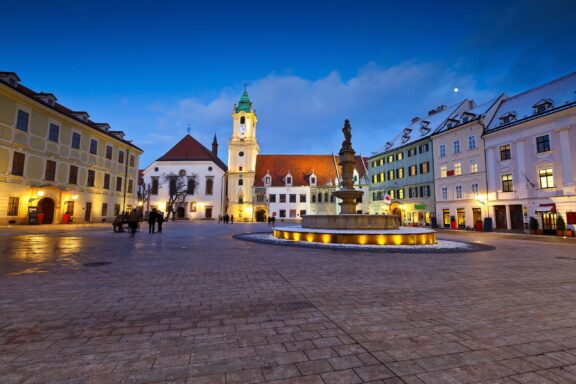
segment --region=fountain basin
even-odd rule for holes
[[[299,242],[312,242],[319,243],[369,245],[431,245],[436,244],[436,232],[427,228],[401,227],[397,229],[380,230],[368,229],[353,230],[345,229],[305,228],[301,226],[291,226],[289,227],[278,227],[274,229],[273,236],[281,239]]]
[[[398,229],[400,226],[400,221],[398,216],[392,215],[373,215],[351,214],[342,214],[338,215],[307,215],[303,217],[302,228],[327,229],[362,230],[382,229],[383,230]]]

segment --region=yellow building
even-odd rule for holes
[[[228,148],[228,192],[227,196],[228,200],[228,207],[227,211],[229,215],[233,215],[235,221],[254,221],[253,202],[253,190],[256,165],[256,159],[259,152],[259,146],[256,139],[256,133],[257,117],[252,104],[245,89],[238,104],[234,106],[232,115],[233,121],[233,131]]]
[[[90,120],[88,113],[73,111],[58,103],[52,93],[36,92],[20,84],[20,78],[14,72],[0,72],[0,225],[41,222],[45,224],[67,222],[71,218],[74,223],[111,221],[118,212],[131,209],[135,205],[139,158],[143,151],[125,139],[123,131],[112,131],[107,123],[96,123]]]

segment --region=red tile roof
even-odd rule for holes
[[[256,162],[255,186],[264,186],[263,178],[268,172],[272,179],[272,186],[285,186],[284,177],[290,172],[293,178],[292,186],[309,186],[309,176],[313,173],[317,176],[317,186],[333,185],[340,174],[339,160],[338,155],[258,155]],[[365,168],[361,163],[367,161],[360,156],[356,156],[356,168],[361,178],[365,175]],[[338,166],[338,174],[336,171]]]
[[[156,160],[159,161],[212,161],[226,172],[227,168],[226,165],[216,156],[212,152],[191,136],[188,134],[173,147],[161,157]]]

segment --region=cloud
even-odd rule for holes
[[[341,129],[346,118],[351,119],[354,149],[365,156],[379,149],[414,117],[442,104],[450,105],[469,97],[479,102],[484,101],[498,93],[478,91],[473,77],[461,75],[440,63],[406,62],[396,66],[386,67],[370,64],[359,70],[355,76],[345,80],[335,71],[327,73],[324,77],[312,80],[293,75],[272,74],[251,82],[248,91],[259,119],[257,135],[262,153],[338,153],[342,139]],[[232,131],[231,113],[233,105],[241,95],[242,89],[226,89],[208,102],[193,98],[180,100],[172,105],[153,109],[159,113],[157,120],[157,133],[169,137],[175,136],[174,143],[186,133],[186,127],[190,122],[192,135],[208,147],[215,132],[220,142],[220,158],[227,159],[227,144]],[[457,95],[451,90],[457,86],[460,91]],[[151,156],[159,157],[160,153]]]

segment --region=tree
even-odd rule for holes
[[[186,175],[186,171],[182,170],[177,174],[171,172],[162,176],[163,184],[168,186],[168,200],[166,206],[166,215],[165,219],[169,220],[171,215],[173,220],[175,220],[177,210],[185,204],[187,195],[192,194],[196,191],[197,185],[197,176],[193,174],[191,175]]]
[[[146,206],[146,211],[150,211],[149,210],[150,197],[152,193],[152,187],[151,183],[145,183],[142,177],[139,181],[137,189],[137,193],[138,205],[142,208],[140,209],[144,210],[144,206]]]

